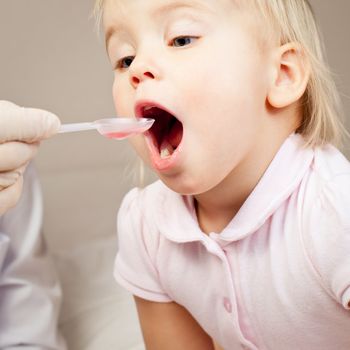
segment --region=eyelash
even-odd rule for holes
[[[129,68],[132,63],[132,62],[134,59],[134,57],[132,56],[127,56],[117,61],[116,69],[125,69]],[[130,64],[126,67],[125,68],[124,64],[127,60],[131,60]]]
[[[187,43],[188,44],[177,46],[173,44],[177,41],[175,40],[184,40],[189,39],[193,40],[193,39],[195,40],[199,38],[199,37],[194,36],[182,35],[184,36],[180,36],[176,37],[170,41],[170,44],[175,47],[181,47],[186,46],[192,43],[193,42]]]
[[[182,35],[184,36],[180,36],[176,37],[169,42],[169,45],[177,48],[180,47],[180,48],[191,44],[193,39],[194,40],[199,39],[199,37],[194,36],[190,36]],[[126,56],[117,61],[117,63],[115,69],[126,69],[130,67],[134,58],[134,56]],[[175,42],[178,40],[183,40],[185,41],[184,45],[175,45]],[[131,60],[127,66],[123,65],[125,64],[127,60]],[[190,39],[190,42],[188,42],[188,39]]]

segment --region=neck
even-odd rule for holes
[[[281,146],[286,139],[295,129],[294,124],[292,128],[286,128],[284,132],[277,130],[261,133],[258,139],[254,141],[254,145],[237,166],[228,175],[224,180],[215,187],[204,193],[195,196],[197,215],[199,224],[203,232],[207,234],[211,232],[220,233],[234,217],[260,180]]]

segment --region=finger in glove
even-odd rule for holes
[[[7,101],[0,101],[0,144],[9,141],[21,141],[29,143],[37,142],[53,135],[59,130],[60,125],[60,121],[57,116],[49,112],[39,109],[19,107],[12,103]]]
[[[1,191],[0,192],[0,216],[4,213],[9,209],[15,206],[20,197],[23,185],[23,176],[18,177],[18,181],[11,186]]]
[[[6,172],[14,170],[19,168],[27,163],[34,157],[37,152],[38,144],[28,144],[20,142],[7,142],[7,143],[0,145],[0,172]]]

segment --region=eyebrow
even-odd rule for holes
[[[151,14],[152,17],[157,17],[161,16],[165,13],[172,12],[179,9],[184,9],[189,8],[187,9],[204,10],[209,10],[209,7],[204,5],[204,4],[196,2],[191,3],[184,1],[175,1],[177,2],[172,2],[164,5],[155,9]],[[111,27],[106,31],[105,40],[105,45],[107,49],[110,38],[117,32],[120,31],[120,27],[116,25],[115,25]]]

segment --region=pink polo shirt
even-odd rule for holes
[[[115,264],[115,277],[119,283],[135,295],[148,300],[159,302],[175,302],[185,307],[208,334],[216,340],[225,350],[246,349],[293,350],[350,350],[350,164],[338,150],[331,146],[313,149],[303,147],[302,136],[292,134],[284,143],[260,181],[232,221],[221,233],[204,234],[198,226],[192,196],[182,196],[172,191],[159,181],[143,189],[133,189],[124,199],[118,217],[118,237],[119,247]]]

